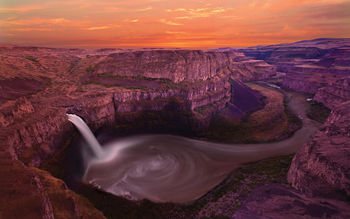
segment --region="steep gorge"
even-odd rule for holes
[[[253,80],[268,77],[275,72],[272,66],[251,62],[243,65],[239,64],[242,60],[247,60],[243,55],[232,52],[228,53],[199,51],[162,51],[86,50],[79,50],[8,46],[1,48],[1,77],[0,82],[7,86],[1,86],[1,93],[9,94],[16,88],[16,94],[2,96],[1,102],[0,125],[1,152],[7,158],[5,164],[11,164],[8,171],[2,171],[2,178],[8,178],[5,185],[12,184],[15,191],[17,186],[25,187],[32,185],[32,181],[40,178],[33,169],[52,157],[52,155],[68,145],[71,134],[74,130],[71,124],[67,121],[66,112],[74,113],[83,117],[94,130],[108,126],[114,126],[117,121],[125,120],[129,122],[138,118],[139,113],[173,110],[188,113],[183,117],[194,131],[208,128],[211,116],[229,104],[235,104],[229,79]],[[30,210],[46,218],[61,217],[54,209],[58,208],[59,203],[52,200],[55,196],[43,197],[35,195],[31,198],[37,203]],[[90,214],[86,202],[76,202],[73,198],[76,208],[76,217]],[[53,187],[49,185],[43,187],[37,182],[38,191],[47,195]],[[23,174],[29,174],[33,177],[23,178],[23,182],[19,185],[14,183]],[[5,215],[10,215],[10,210],[2,206],[1,211]],[[41,85],[25,86],[29,79]],[[5,186],[2,191],[3,197],[7,197],[9,189]],[[13,168],[17,169],[16,177],[11,174]],[[237,85],[245,89],[251,90],[241,83]],[[23,86],[22,91],[14,86]],[[98,218],[103,216],[98,213],[94,213]],[[48,181],[56,179],[50,176]],[[256,102],[258,108],[260,103]]]
[[[299,217],[305,215],[311,217],[348,217],[349,177],[348,154],[349,130],[349,48],[347,39],[320,39],[313,41],[305,41],[292,44],[251,48],[237,50],[233,49],[202,51],[145,49],[136,51],[120,49],[108,49],[90,50],[8,46],[1,47],[0,62],[1,69],[0,80],[0,153],[0,179],[5,179],[0,186],[1,203],[0,208],[1,216],[20,217],[27,214],[47,218],[88,217],[103,218],[102,213],[92,207],[88,201],[68,189],[64,182],[37,168],[59,151],[68,146],[74,129],[67,119],[65,113],[74,113],[83,117],[93,130],[120,125],[119,130],[124,129],[129,124],[143,124],[138,128],[154,127],[167,120],[174,121],[159,129],[177,131],[176,125],[181,124],[189,130],[199,131],[207,128],[212,117],[220,110],[228,108],[232,110],[230,115],[240,119],[250,111],[261,107],[260,96],[240,82],[252,80],[267,80],[280,83],[283,88],[315,95],[313,99],[333,110],[330,117],[313,138],[298,151],[292,162],[288,175],[288,181],[295,189],[291,189],[284,185],[272,184],[259,187],[242,203],[232,205],[232,198],[228,198],[230,207],[238,210],[228,215],[237,218],[257,217],[276,217],[280,211],[291,217]],[[26,198],[18,202],[6,202],[12,195],[12,191],[20,191],[16,195],[26,194]],[[31,202],[30,214],[23,210],[16,211],[18,206]],[[207,204],[214,206],[228,204],[224,201]],[[292,206],[295,211],[286,211],[286,206]],[[219,201],[233,194],[227,192]],[[246,96],[252,101],[244,102]],[[138,208],[138,204],[129,204]],[[144,203],[139,206],[148,206]]]

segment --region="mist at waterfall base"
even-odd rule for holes
[[[82,119],[74,115],[68,115],[70,121],[74,123],[82,134],[87,143],[81,147],[84,167],[83,181],[93,185],[107,192],[133,200],[148,199],[155,202],[170,202],[183,203],[192,201],[202,196],[225,179],[229,173],[241,164],[275,156],[290,154],[294,152],[310,138],[319,125],[303,116],[303,127],[290,138],[280,142],[257,144],[222,144],[203,141],[172,135],[137,135],[114,139],[100,145]],[[304,115],[305,109],[301,109],[299,115]]]

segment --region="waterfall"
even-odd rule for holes
[[[88,126],[80,117],[74,114],[66,114],[68,118],[68,120],[74,124],[82,135],[88,144],[95,156],[99,157],[102,153],[102,148],[101,146]]]

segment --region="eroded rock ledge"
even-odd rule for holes
[[[324,125],[320,129],[309,143],[303,146],[297,153],[294,158],[288,174],[288,181],[297,189],[306,193],[319,196],[342,196],[340,195],[350,196],[350,167],[349,163],[350,157],[350,102],[345,102],[334,109]]]
[[[196,128],[205,128],[213,114],[228,104],[234,105],[236,100],[232,92],[236,89],[251,90],[238,81],[234,90],[228,80],[253,80],[266,78],[275,73],[275,68],[261,61],[251,62],[244,55],[233,52],[184,51],[180,50],[171,51],[161,50],[132,51],[115,49],[105,50],[62,49],[8,46],[10,47],[1,47],[0,64],[2,68],[0,78],[0,131],[1,179],[7,179],[1,182],[1,198],[0,215],[9,218],[27,217],[60,218],[104,218],[102,214],[91,206],[89,202],[67,189],[65,183],[53,177],[47,172],[37,169],[42,163],[67,144],[67,140],[74,130],[72,125],[67,121],[66,112],[75,113],[83,117],[92,129],[96,130],[101,127],[115,124],[116,119],[125,118],[132,119],[137,112],[167,110],[167,106],[175,101],[180,110],[190,112]],[[241,116],[246,113],[242,109]]]
[[[0,82],[7,85],[2,87],[0,122],[1,130],[0,137],[6,151],[10,153],[13,158],[38,167],[42,160],[46,159],[66,143],[61,139],[67,139],[67,135],[73,131],[72,127],[66,119],[65,112],[75,113],[83,117],[94,130],[106,125],[110,125],[115,123],[116,118],[121,118],[125,115],[145,111],[157,111],[162,110],[168,105],[170,100],[177,99],[183,110],[192,112],[197,128],[205,127],[214,113],[223,108],[228,104],[235,104],[229,79],[238,79],[251,80],[269,77],[275,70],[273,66],[265,65],[261,61],[242,64],[241,61],[248,60],[244,55],[233,52],[217,52],[182,50],[153,50],[139,51],[117,50],[74,50],[15,46],[15,47],[1,47],[0,65],[4,67]],[[32,87],[22,83],[29,78],[41,86]],[[22,85],[24,87],[13,93],[13,87]],[[236,84],[236,87],[244,87],[244,84]]]
[[[294,157],[288,173],[288,181],[294,189],[289,188],[278,184],[274,184],[257,188],[248,199],[244,202],[242,206],[233,216],[233,218],[248,218],[252,217],[275,218],[297,218],[301,217],[312,218],[348,218],[350,214],[350,206],[349,202],[350,190],[350,166],[349,162],[350,156],[350,100],[335,107],[325,123],[309,142],[299,149]]]
[[[315,99],[333,110],[327,121],[311,141],[300,149],[294,158],[287,178],[295,189],[275,184],[257,188],[237,212],[229,216],[238,218],[261,217],[269,217],[278,218],[282,214],[289,217],[323,217],[348,218],[350,206],[346,200],[349,196],[349,164],[350,112],[349,80],[349,47],[344,45],[345,39],[334,40],[333,44],[329,47],[321,40],[307,41],[295,44],[246,49],[240,51],[259,60],[252,60],[233,50],[219,51],[172,51],[156,50],[133,51],[113,49],[87,50],[8,46],[0,48],[0,64],[2,68],[0,73],[0,178],[5,180],[0,180],[0,215],[9,218],[27,217],[58,218],[103,218],[102,213],[92,207],[91,203],[67,189],[64,182],[53,177],[49,173],[35,168],[66,144],[65,140],[73,131],[72,125],[67,122],[65,114],[68,111],[82,116],[94,130],[109,124],[114,124],[117,118],[132,117],[145,110],[157,111],[165,109],[169,102],[175,99],[182,109],[192,113],[198,127],[204,127],[212,115],[227,104],[232,105],[240,103],[239,99],[234,98],[237,93],[231,86],[229,79],[246,81],[267,78],[274,75],[281,82],[283,87],[316,95]]]
[[[273,184],[256,188],[252,195],[247,199],[243,205],[243,207],[236,211],[232,218],[240,219],[253,218],[347,218],[350,216],[349,205],[346,203],[341,201],[322,198],[317,197],[317,198],[310,197],[296,190],[288,188],[279,184]]]

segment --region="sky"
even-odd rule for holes
[[[0,0],[0,42],[21,45],[29,45],[59,47],[161,47],[171,48],[175,47],[192,48],[244,47],[248,46],[284,43],[317,38],[333,37],[337,38],[350,37],[350,0],[113,0]]]

